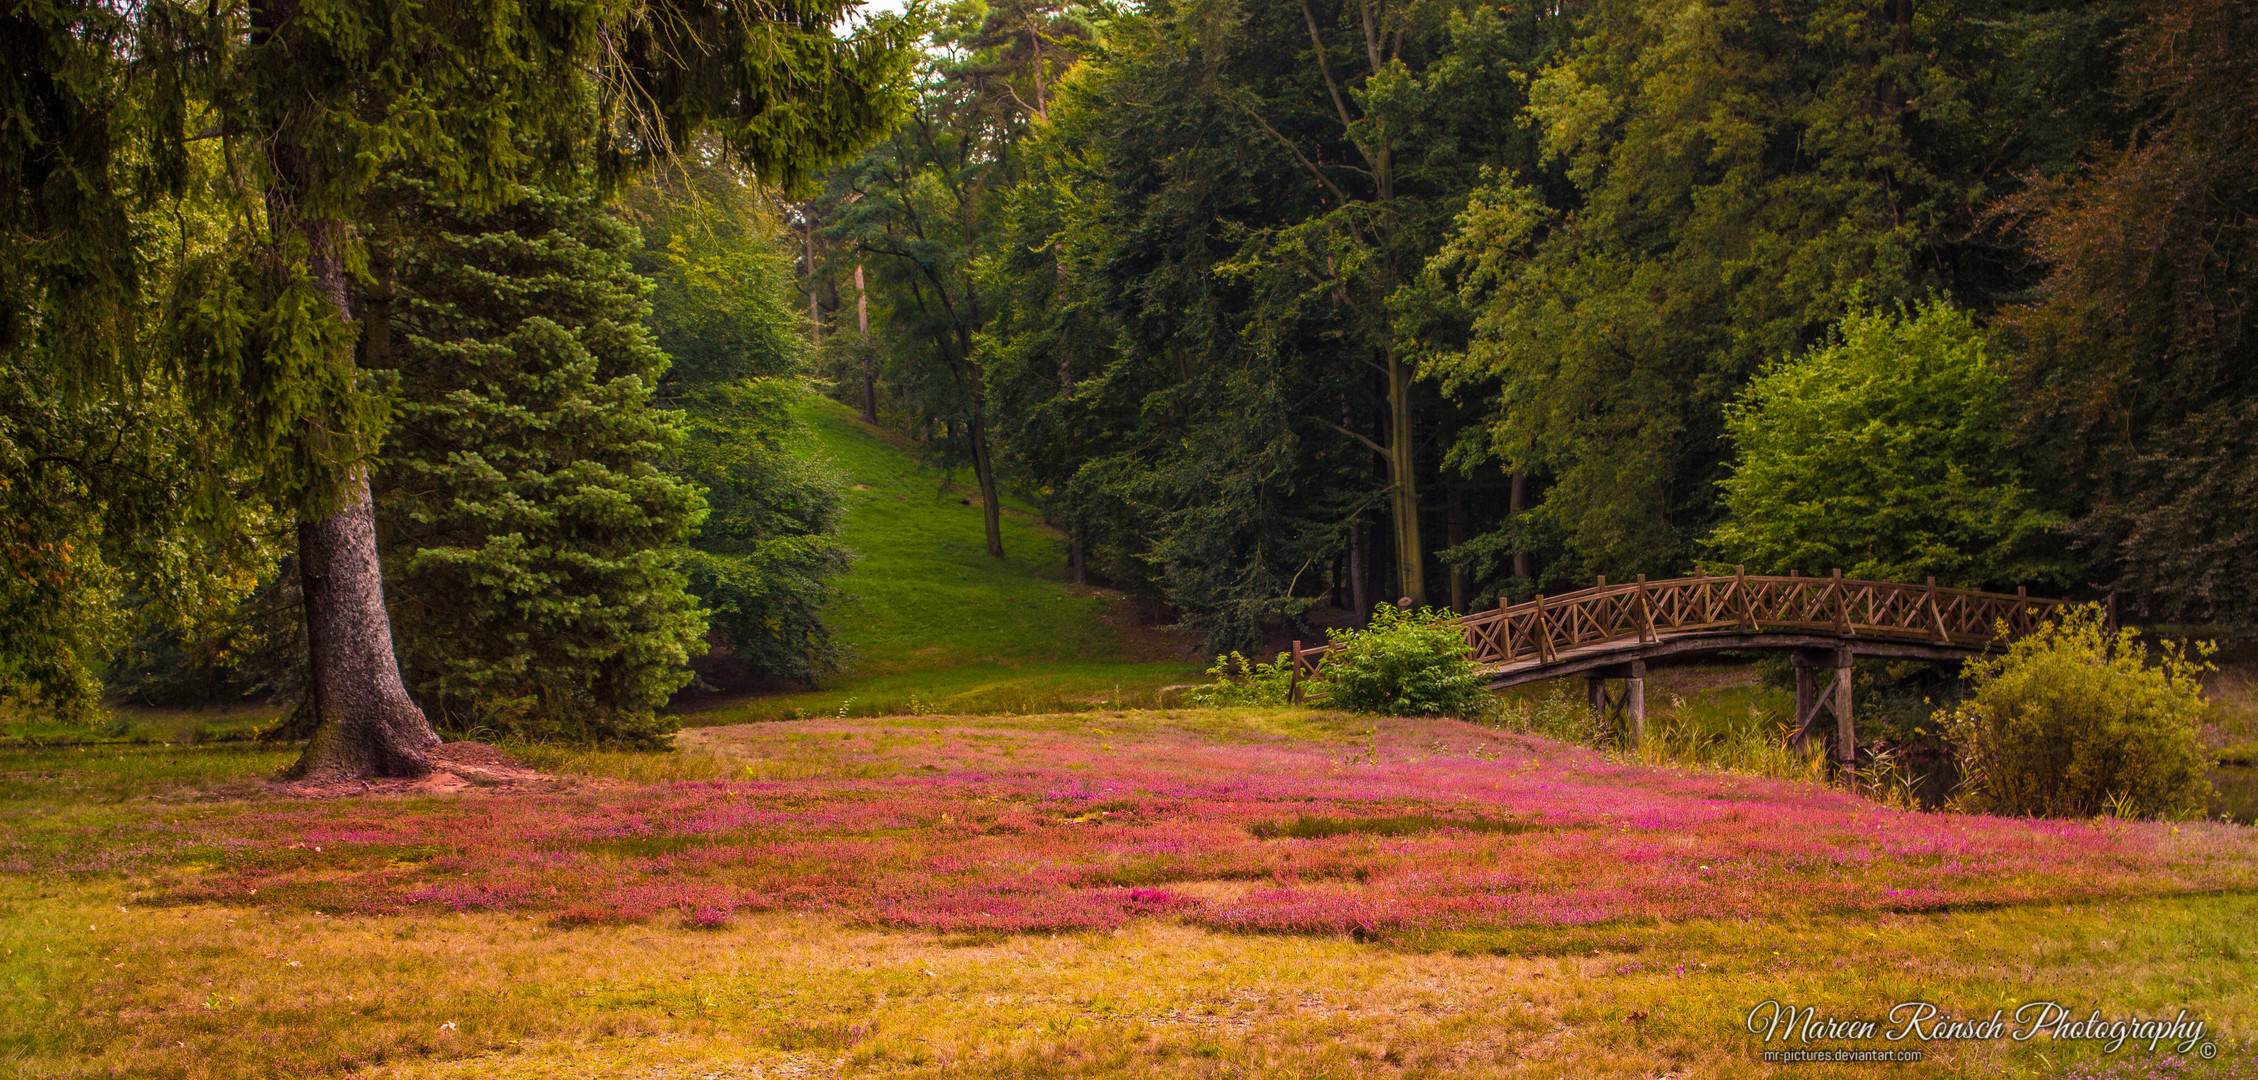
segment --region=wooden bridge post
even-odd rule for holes
[[[1515,644],[1512,633],[1512,623],[1507,611],[1511,605],[1508,597],[1502,595],[1498,598],[1496,621],[1498,629],[1493,642],[1499,653],[1499,660],[1504,663],[1512,663],[1516,657]]]
[[[1540,592],[1534,595],[1535,613],[1535,632],[1537,637],[1538,653],[1539,659],[1549,662],[1555,659],[1556,653],[1551,641],[1551,629],[1545,605],[1545,595]]]
[[[1299,639],[1292,641],[1291,660],[1291,673],[1289,683],[1289,703],[1295,705],[1302,704],[1302,694],[1300,681],[1303,659],[1303,644]]]
[[[1646,666],[1643,660],[1633,660],[1629,666],[1629,675],[1626,679],[1625,693],[1627,701],[1626,710],[1626,742],[1629,749],[1636,750],[1642,746],[1645,726],[1644,714],[1645,694],[1644,682]]]
[[[1654,626],[1652,607],[1648,597],[1646,574],[1640,574],[1637,578],[1637,595],[1640,608],[1641,628],[1640,640],[1644,643],[1659,641],[1657,632]]]
[[[1857,748],[1852,709],[1853,656],[1849,647],[1837,648],[1834,655],[1833,708],[1837,722],[1836,753],[1843,781],[1847,785],[1855,781]]]
[[[1847,635],[1850,631],[1846,598],[1843,594],[1843,571],[1839,568],[1833,568],[1829,591],[1834,603],[1835,633]]]

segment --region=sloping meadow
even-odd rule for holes
[[[1584,750],[1451,721],[1371,721],[1319,714],[1178,712],[1019,718],[884,718],[774,723],[688,733],[686,753],[710,755],[730,779],[652,784],[588,778],[549,787],[307,801],[264,799],[169,806],[162,814],[47,824],[0,841],[0,862],[16,871],[126,872],[146,900],[285,907],[337,915],[481,910],[520,913],[567,925],[665,919],[721,927],[737,912],[796,909],[868,924],[976,934],[1103,929],[1141,918],[1173,918],[1230,931],[1374,934],[1961,907],[2250,888],[2258,883],[2258,833],[2235,825],[2024,820],[1899,811],[1814,784],[1620,764]]]

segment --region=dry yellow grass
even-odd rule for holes
[[[1860,1016],[1910,998],[1942,1001],[1971,1012],[2038,996],[2073,995],[2106,1011],[2157,1015],[2187,1005],[2233,1038],[2258,1020],[2258,898],[2228,897],[1942,915],[1619,928],[1577,944],[1527,933],[1381,946],[1341,938],[1226,935],[1155,920],[1100,934],[951,937],[850,928],[820,916],[758,915],[716,932],[661,925],[566,930],[497,914],[341,919],[304,912],[124,906],[126,883],[59,888],[12,880],[5,889],[6,1021],[14,1026],[0,1070],[15,1077],[241,1077],[358,1072],[384,1077],[1176,1076],[1745,1077],[1768,1075],[1740,1021],[1750,1004],[1775,997]],[[1920,1076],[2047,1076],[2062,1054],[1988,1043],[1928,1049]],[[1795,1076],[1870,1075],[1872,1066],[1805,1066]]]

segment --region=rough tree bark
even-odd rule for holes
[[[304,753],[289,774],[304,779],[420,776],[433,770],[429,751],[441,741],[406,693],[394,655],[378,565],[372,500],[365,469],[356,468],[342,507],[328,517],[298,525],[299,563],[310,663],[309,695],[319,723]]]
[[[383,598],[372,498],[365,467],[355,465],[342,485],[339,505],[326,517],[300,522],[298,560],[308,646],[308,694],[317,725],[309,744],[287,775],[301,779],[422,776],[433,769],[428,751],[441,741],[408,695],[400,676]],[[351,321],[336,222],[315,220],[298,226],[309,247],[308,269],[340,320]]]
[[[1404,362],[1391,340],[1385,349],[1389,391],[1388,443],[1385,454],[1390,474],[1391,523],[1397,560],[1399,596],[1418,606],[1427,602],[1418,500],[1412,366]]]

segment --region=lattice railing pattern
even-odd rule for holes
[[[1937,587],[1932,580],[1922,585],[1828,577],[1734,575],[1596,585],[1595,587],[1467,615],[1458,620],[1478,664],[1491,668],[1526,662],[1549,662],[1574,649],[1622,641],[1656,642],[1667,636],[1737,630],[1748,632],[1803,631],[1839,636],[1908,640],[1975,650],[1996,646],[2002,639],[2026,633],[2066,601],[2028,597],[2024,590],[2009,594]],[[1301,678],[1316,678],[1333,645],[1298,650],[1295,659]]]

